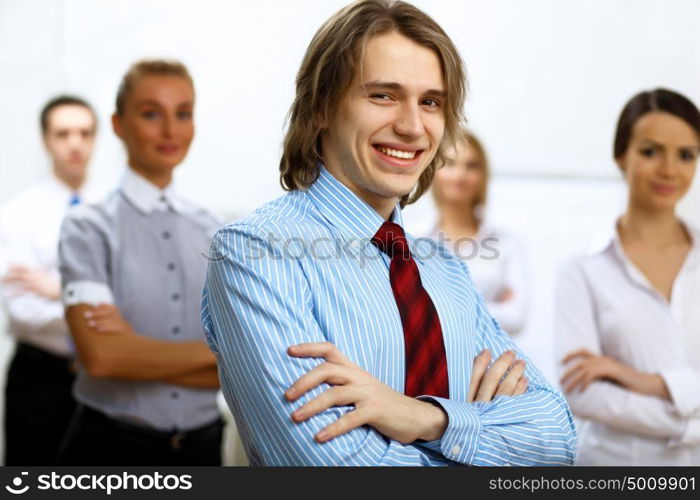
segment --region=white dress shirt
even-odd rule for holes
[[[671,401],[630,391],[609,381],[598,380],[583,390],[568,394],[569,403],[575,415],[580,419],[578,465],[700,465],[700,310],[698,306],[700,293],[700,236],[698,230],[686,224],[692,239],[692,247],[674,282],[670,302],[654,288],[640,270],[627,258],[616,230],[587,254],[572,259],[561,267],[558,278],[556,318],[557,362],[561,374],[578,360],[561,367],[560,361],[567,353],[582,348],[617,359],[639,371],[662,375],[672,397]]]
[[[5,276],[11,266],[20,265],[43,270],[59,280],[57,251],[60,228],[73,196],[78,194],[82,203],[98,202],[106,191],[89,182],[77,194],[56,178],[52,176],[16,195],[0,208],[0,276]],[[71,353],[68,330],[64,318],[64,311],[60,299],[52,300],[24,290],[15,285],[8,284],[1,287],[9,322],[9,332],[17,339],[58,355],[67,356]]]
[[[483,298],[490,314],[496,319],[503,330],[512,335],[519,333],[525,326],[528,308],[528,286],[526,258],[523,244],[517,236],[502,228],[493,225],[483,220],[475,237],[456,242],[443,242],[445,246],[466,262],[472,279]],[[439,227],[435,227],[428,236],[437,241],[441,240]],[[512,291],[512,297],[504,302],[498,299],[506,289]]]

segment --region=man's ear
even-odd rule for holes
[[[123,139],[123,130],[122,125],[121,116],[116,113],[113,113],[111,117],[111,121],[113,130],[116,135],[121,139]]]

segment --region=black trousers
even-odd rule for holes
[[[185,431],[161,431],[139,426],[112,418],[98,411],[83,405],[78,405],[59,453],[58,465],[128,466],[221,466],[222,440],[224,423],[221,419],[196,429]]]
[[[4,420],[5,440],[5,465],[14,466],[38,466],[55,465],[59,446],[65,433],[76,405],[72,392],[74,376],[70,368],[71,361],[25,343],[18,343],[8,371],[5,390],[5,416]]]

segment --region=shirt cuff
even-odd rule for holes
[[[669,447],[692,446],[700,444],[700,418],[692,418],[687,421],[684,431],[680,437],[681,438],[673,439],[669,442]]]
[[[700,409],[700,387],[699,389],[700,374],[695,370],[687,366],[660,371],[660,374],[664,381],[670,393],[673,404],[681,416],[688,417]]]
[[[75,281],[67,284],[64,288],[62,294],[63,303],[65,307],[81,304],[88,304],[92,305],[105,304],[113,304],[114,300],[110,288],[104,283],[89,281]]]
[[[433,396],[422,396],[417,399],[437,403],[448,415],[448,425],[441,439],[420,444],[431,450],[439,453],[448,459],[463,464],[469,464],[473,462],[477,449],[478,441],[482,426],[478,411],[474,406],[480,403],[467,404]]]

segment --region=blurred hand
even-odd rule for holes
[[[526,364],[524,360],[516,360],[515,353],[509,350],[503,353],[489,369],[488,365],[491,359],[491,352],[485,348],[480,354],[475,357],[469,391],[468,402],[489,402],[497,395],[515,396],[524,394],[527,389],[527,379],[524,375]]]
[[[87,326],[100,333],[111,334],[118,334],[135,335],[136,333],[128,322],[122,316],[118,308],[110,304],[100,304],[89,310],[85,311],[84,315]]]
[[[60,281],[51,274],[43,270],[20,265],[15,265],[10,267],[7,273],[1,281],[5,284],[15,285],[24,291],[30,292],[50,300],[59,300],[61,294]]]
[[[581,393],[593,382],[597,380],[608,380],[632,391],[642,394],[653,395],[670,400],[670,394],[661,376],[637,371],[630,366],[608,356],[594,354],[584,348],[572,352],[563,358],[562,365],[577,359],[581,360],[567,370],[561,379],[561,383],[565,393],[578,389]]]
[[[514,297],[514,293],[512,289],[505,287],[499,294],[496,298],[495,302],[505,302],[509,301]]]

